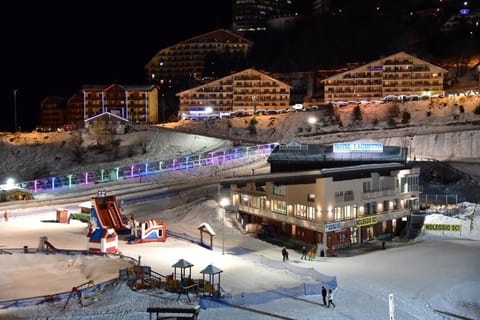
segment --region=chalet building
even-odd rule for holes
[[[41,102],[40,111],[40,125],[36,127],[38,131],[55,131],[60,128],[63,128],[65,121],[66,111],[66,107],[67,103],[65,98],[56,96],[48,96]]]
[[[193,114],[206,114],[219,115],[226,113],[246,112],[253,114],[258,110],[285,110],[289,108],[290,100],[290,86],[259,71],[250,68],[197,87],[177,93],[179,100],[179,117],[187,117]]]
[[[202,80],[206,57],[209,55],[227,55],[231,57],[239,57],[246,58],[251,52],[252,42],[241,36],[225,29],[219,29],[191,38],[163,49],[156,53],[144,67],[148,78],[148,81],[162,86],[175,84],[180,80],[185,80],[187,77],[197,82]]]
[[[407,235],[412,212],[419,210],[419,168],[406,165],[406,148],[385,146],[374,140],[359,140],[326,147],[310,145],[293,142],[275,147],[268,161],[272,167],[272,173],[227,179],[223,185],[230,188],[231,203],[238,208],[237,218],[247,230],[267,230],[273,237],[304,243],[317,244],[328,252],[356,245],[363,242],[375,239],[383,239]],[[290,172],[278,168],[283,166],[289,166]]]
[[[399,52],[364,65],[332,76],[327,78],[323,81],[325,89],[324,96],[325,102],[346,101],[375,100],[380,100],[386,98],[394,98],[432,96],[444,96],[444,78],[447,70],[431,64],[414,56],[408,54],[404,52]]]
[[[109,112],[105,112],[100,114],[99,114],[85,120],[85,127],[89,133],[96,135],[109,135],[122,134],[126,133],[129,121],[128,120],[117,115]]]
[[[87,85],[82,87],[81,91],[83,95],[83,119],[88,119],[94,116],[107,112],[128,120],[132,123],[136,123],[149,124],[158,122],[158,87],[155,85],[123,85],[113,84],[108,86],[96,85],[91,86]]]

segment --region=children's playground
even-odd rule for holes
[[[132,212],[140,212],[139,207],[120,210],[116,197],[98,194],[91,199],[90,215],[92,219],[87,222],[71,218],[69,224],[57,221],[57,208],[21,215],[11,214],[8,221],[0,223],[0,229],[3,235],[0,248],[5,254],[2,258],[7,266],[23,266],[28,271],[19,273],[18,268],[5,268],[0,276],[2,297],[2,305],[11,307],[56,302],[66,309],[90,308],[102,302],[100,296],[105,297],[105,289],[117,287],[119,283],[127,284],[131,291],[154,290],[164,292],[163,296],[183,304],[201,305],[206,308],[230,305],[239,301],[252,299],[261,302],[263,297],[247,293],[257,287],[258,280],[262,279],[262,290],[276,290],[279,285],[292,288],[298,286],[298,269],[285,274],[285,264],[278,257],[280,253],[277,247],[240,234],[228,224],[228,220],[223,221],[223,212],[219,209],[216,217],[218,204],[211,200],[190,209],[188,220],[183,220],[182,211],[174,210],[166,212],[167,220],[149,218],[139,222],[132,216]],[[155,203],[141,206],[150,217],[154,217]],[[166,237],[166,224],[173,224],[175,236]],[[156,312],[165,311],[160,302],[149,311]],[[244,277],[242,270],[255,270],[254,276]],[[309,288],[315,292],[319,280],[312,280]],[[68,212],[78,212],[78,207],[64,206]],[[196,239],[198,241],[185,241],[186,235]],[[305,293],[305,287],[297,288],[301,294]],[[263,252],[262,256],[250,253],[259,251]],[[263,267],[269,260],[271,265]]]

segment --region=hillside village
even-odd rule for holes
[[[185,156],[203,148],[198,137],[208,137],[218,140],[210,144],[214,150],[230,149],[240,145],[271,143],[287,143],[293,139],[307,143],[330,145],[335,142],[352,141],[362,137],[377,139],[388,145],[398,145],[409,148],[411,160],[434,159],[444,161],[480,179],[477,161],[480,151],[478,126],[480,119],[480,96],[472,95],[416,101],[339,105],[320,109],[315,111],[292,112],[284,114],[202,121],[185,120],[154,126],[134,126],[125,134],[106,137],[92,135],[84,130],[43,133],[2,133],[0,137],[3,151],[3,160],[0,169],[0,182],[12,176],[17,181],[25,181],[73,172],[80,172],[163,160],[173,154]],[[360,110],[360,119],[354,117],[356,107]],[[256,122],[254,133],[250,124],[253,118]],[[406,113],[410,115],[408,121],[403,118]]]

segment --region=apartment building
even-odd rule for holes
[[[268,29],[269,20],[292,17],[294,16],[294,11],[293,2],[289,0],[259,0],[255,1],[235,0],[232,3],[232,29],[237,32],[242,33],[264,31]]]
[[[246,58],[251,52],[252,42],[241,36],[225,29],[219,29],[191,38],[163,49],[156,53],[144,67],[149,82],[161,85],[176,85],[178,81],[188,79],[195,81],[201,81],[205,65],[205,58],[209,55],[213,54],[228,55],[231,57],[239,57]]]
[[[37,131],[54,131],[60,128],[62,128],[65,122],[66,105],[67,105],[65,98],[56,96],[49,96],[42,100],[40,107],[40,123],[37,127]]]
[[[323,80],[325,88],[325,102],[345,101],[378,100],[386,98],[394,98],[432,96],[444,96],[444,78],[447,70],[429,63],[412,55],[403,52],[399,52],[350,70],[334,75]]]
[[[84,125],[84,112],[83,114],[84,106],[84,102],[83,95],[79,93],[75,93],[67,99],[67,107],[65,119],[65,124],[73,128],[71,129],[78,128],[82,128]]]
[[[87,119],[99,114],[107,112],[111,113],[128,120],[131,123],[157,123],[159,110],[158,103],[158,96],[159,88],[155,85],[126,85],[112,84],[107,86],[101,85],[86,85],[81,88],[81,92],[83,96],[83,119]]]
[[[179,117],[187,117],[193,114],[210,114],[218,116],[224,113],[246,112],[253,115],[257,110],[285,110],[289,108],[290,100],[290,91],[291,87],[287,84],[271,77],[266,74],[251,68],[238,72],[194,88],[177,93],[179,100]]]
[[[322,249],[335,250],[351,246],[374,239],[384,239],[403,235],[406,231],[412,213],[419,210],[419,168],[407,166],[406,161],[407,148],[384,146],[376,140],[361,140],[337,144],[327,147],[310,145],[293,142],[277,146],[269,159],[270,165],[281,166],[291,163],[294,171],[281,170],[268,174],[254,175],[229,179],[224,182],[224,187],[229,187],[232,206],[238,207],[237,218],[247,230],[268,230],[271,236],[303,243],[319,244]],[[317,165],[318,169],[313,169],[313,164]]]

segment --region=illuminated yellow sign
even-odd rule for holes
[[[457,232],[461,232],[461,225],[457,224],[425,224],[424,227],[425,227],[425,231],[442,231]]]
[[[377,216],[369,216],[371,217],[367,217],[359,218],[357,220],[357,226],[363,226],[375,224],[377,223]]]

